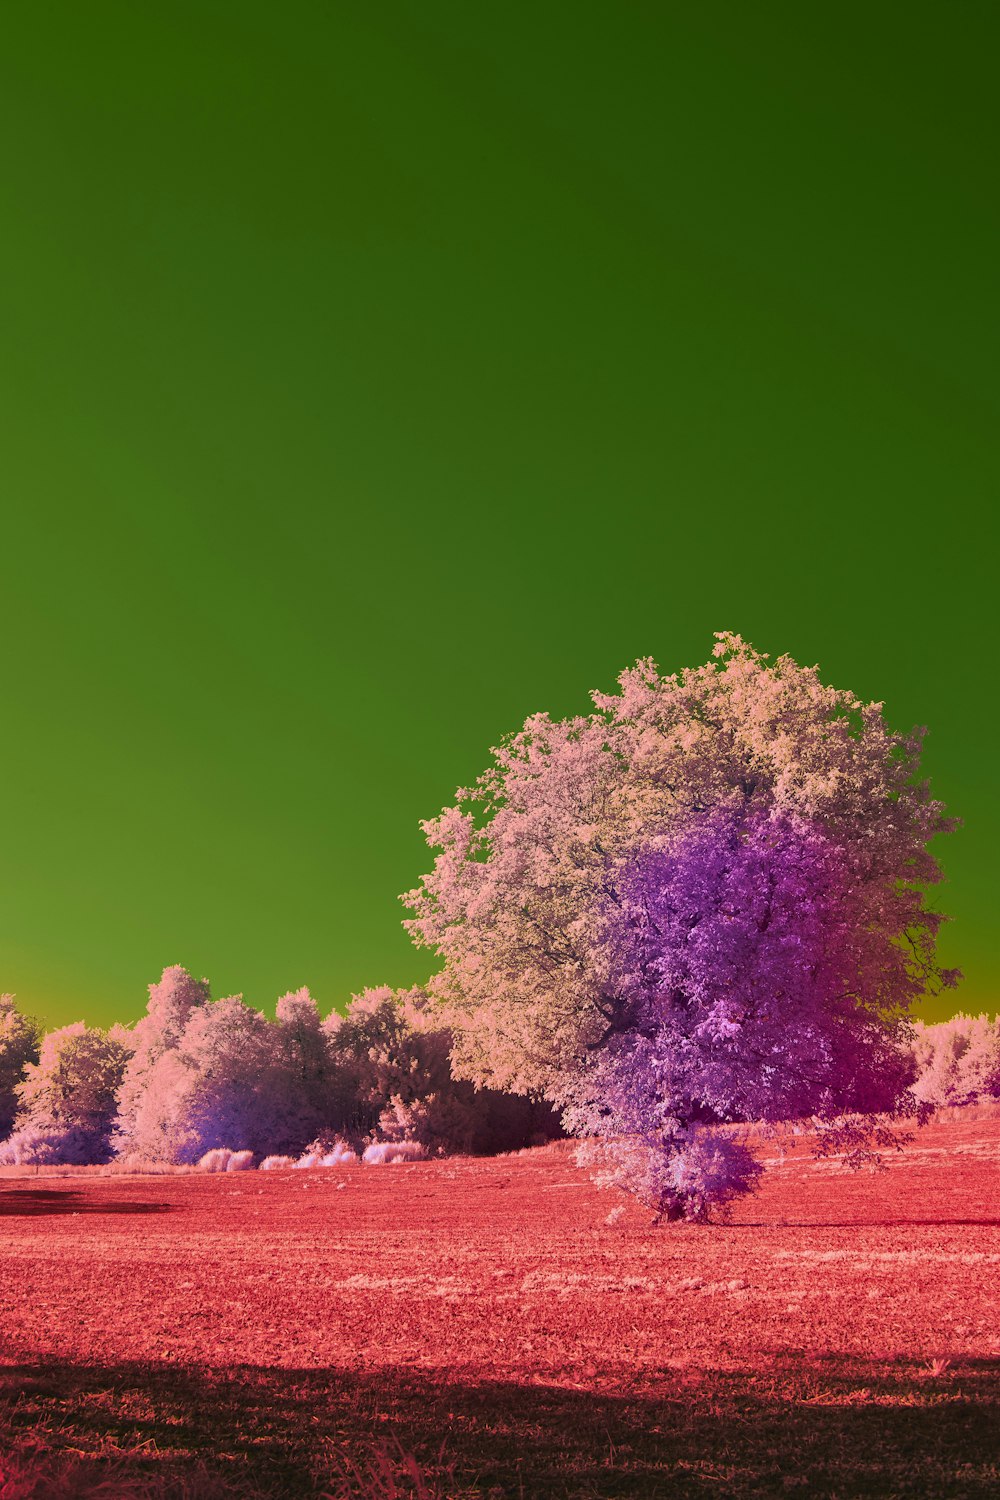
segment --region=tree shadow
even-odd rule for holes
[[[1000,1361],[959,1359],[938,1369],[912,1361],[800,1357],[740,1370],[599,1371],[582,1386],[572,1371],[527,1374],[520,1382],[397,1368],[374,1370],[242,1367],[218,1370],[147,1364],[65,1366],[49,1360],[0,1368],[0,1441],[22,1441],[39,1431],[89,1465],[97,1486],[102,1464],[127,1462],[131,1488],[120,1493],[187,1494],[193,1465],[222,1487],[197,1492],[293,1500],[322,1495],[410,1494],[409,1488],[346,1487],[345,1460],[360,1473],[376,1448],[413,1454],[423,1470],[429,1497],[490,1496],[495,1500],[611,1500],[611,1496],[691,1500],[724,1494],[734,1500],[793,1493],[819,1497],[963,1496],[967,1500],[995,1500],[1000,1469]]]
[[[89,1196],[80,1190],[20,1189],[0,1191],[0,1216],[44,1216],[74,1214],[142,1214],[171,1212],[177,1205],[161,1202],[137,1201],[115,1201],[104,1199],[99,1195]]]

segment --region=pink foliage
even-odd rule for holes
[[[150,1160],[191,1163],[216,1146],[258,1153],[297,1151],[346,1108],[343,1072],[332,1058],[315,1003],[305,988],[280,998],[274,1023],[235,996],[211,1002],[206,981],[194,981],[182,967],[166,969],[159,984],[150,987],[149,1009],[130,1034],[132,1052],[121,1091],[116,1145],[121,1153],[136,1151]]]
[[[77,1126],[43,1125],[28,1123],[16,1130],[0,1146],[0,1165],[29,1165],[40,1166],[93,1164],[95,1153],[93,1135]]]
[[[115,1149],[122,1155],[136,1150],[155,1159],[171,1159],[171,1117],[163,1118],[157,1108],[157,1096],[170,1092],[165,1074],[173,1074],[170,1083],[177,1084],[178,1070],[168,1065],[155,1070],[165,1055],[175,1052],[192,1014],[210,1001],[208,980],[195,980],[182,965],[165,967],[158,982],[150,985],[147,1012],[130,1031],[130,1055],[119,1093],[119,1107],[114,1138]]]
[[[455,1072],[479,1083],[543,1095],[566,1108],[573,1129],[637,1135],[674,1155],[682,1133],[697,1120],[896,1107],[909,1073],[898,1057],[907,1008],[921,993],[957,982],[934,958],[940,915],[927,909],[924,889],[941,877],[926,842],[952,826],[918,774],[921,732],[896,735],[885,726],[881,707],[822,684],[818,672],[784,656],[772,663],[736,636],[725,634],[707,665],[664,678],[648,659],[620,676],[618,695],[594,694],[595,713],[561,721],[537,713],[494,751],[494,763],[456,803],[423,826],[437,854],[433,869],[408,896],[410,934],[444,961],[427,988],[453,1031]]]
[[[27,1063],[23,1079],[16,1089],[19,1102],[18,1127],[31,1126],[65,1137],[72,1160],[78,1160],[82,1150],[84,1160],[94,1163],[105,1162],[110,1154],[109,1140],[117,1112],[117,1097],[128,1055],[117,1028],[109,1032],[78,1022],[47,1033],[41,1044],[37,1063]]]
[[[974,1017],[960,1013],[946,1021],[931,1025],[916,1021],[911,1051],[918,1074],[912,1090],[917,1098],[934,1107],[960,1106],[1000,1096],[1000,1017],[991,1018],[985,1014]]]
[[[422,1160],[427,1157],[427,1148],[420,1142],[402,1140],[393,1142],[375,1142],[368,1146],[363,1154],[362,1160],[369,1164],[380,1164]]]

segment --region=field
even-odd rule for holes
[[[651,1227],[649,1213],[633,1205],[607,1223],[619,1195],[595,1190],[564,1142],[511,1157],[298,1172],[142,1177],[10,1175],[1,1178],[0,1498],[82,1495],[562,1497],[609,1496],[994,1496],[1000,1492],[1000,1120],[960,1119],[926,1126],[884,1174],[849,1174],[800,1150],[768,1171],[763,1191],[739,1207],[728,1225]]]

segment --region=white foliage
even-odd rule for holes
[[[356,1163],[359,1159],[358,1154],[350,1147],[343,1143],[338,1143],[333,1149],[322,1156],[320,1166],[329,1167],[350,1163]]]
[[[228,1148],[213,1148],[204,1154],[197,1163],[197,1169],[202,1172],[223,1172],[228,1170],[230,1158],[235,1154]]]
[[[367,1147],[362,1158],[365,1163],[374,1164],[383,1164],[422,1160],[427,1158],[427,1149],[422,1143],[410,1141],[399,1141],[395,1142],[375,1142]]]
[[[918,1099],[935,1107],[958,1106],[1000,1096],[1000,1017],[992,1019],[985,1013],[975,1017],[960,1013],[946,1021],[929,1026],[917,1020],[911,1051],[918,1072],[913,1091]]]

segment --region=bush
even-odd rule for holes
[[[229,1172],[252,1170],[254,1165],[254,1153],[249,1150],[242,1150],[231,1153],[225,1170]]]
[[[263,1171],[278,1170],[289,1168],[295,1166],[295,1161],[293,1157],[282,1155],[269,1155],[260,1164],[259,1170]]]
[[[331,1149],[323,1154],[320,1164],[324,1167],[331,1167],[349,1163],[357,1163],[359,1159],[358,1153],[345,1143],[339,1142]]]
[[[15,1131],[0,1147],[0,1165],[87,1165],[93,1160],[93,1141],[89,1132],[76,1126],[63,1127],[28,1124]]]
[[[292,1163],[293,1169],[310,1169],[322,1165],[322,1158],[318,1153],[312,1152],[307,1152],[301,1157]]]
[[[421,1160],[427,1158],[427,1149],[422,1143],[413,1141],[399,1141],[395,1142],[377,1142],[370,1144],[364,1152],[362,1160],[370,1164],[380,1164]]]
[[[228,1170],[230,1158],[235,1154],[227,1148],[213,1148],[204,1154],[197,1162],[197,1170],[203,1172],[223,1172]]]
[[[654,1223],[684,1218],[690,1222],[706,1222],[711,1207],[717,1208],[724,1217],[731,1202],[757,1188],[763,1169],[743,1142],[705,1127],[692,1126],[686,1138],[660,1144],[642,1136],[585,1141],[576,1152],[577,1165],[599,1167],[593,1178],[598,1187],[617,1187],[655,1210]]]

